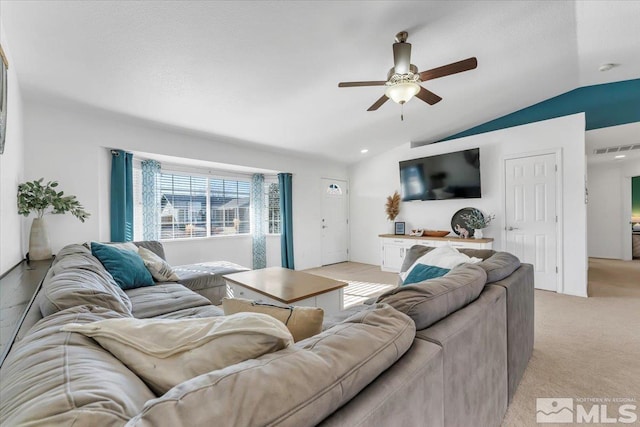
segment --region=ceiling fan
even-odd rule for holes
[[[374,81],[342,82],[337,85],[341,87],[387,86],[385,93],[366,111],[375,111],[390,98],[395,102],[402,105],[407,102],[414,96],[431,105],[438,103],[443,98],[419,85],[420,82],[426,81],[474,69],[477,67],[477,59],[473,57],[429,70],[420,73],[415,65],[410,63],[411,55],[411,44],[406,42],[409,33],[403,31],[397,34],[393,45],[394,67],[389,70],[386,81]]]

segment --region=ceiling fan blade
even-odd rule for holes
[[[420,73],[420,80],[425,81],[430,80],[466,71],[474,69],[477,67],[477,59],[474,57],[473,57],[443,66],[424,71]]]
[[[394,69],[395,73],[400,74],[407,74],[410,69],[411,45],[410,43],[403,42],[393,43]]]
[[[386,84],[388,82],[384,81],[363,81],[359,82],[340,82],[337,87],[352,87],[371,86],[381,86]]]
[[[431,105],[433,105],[437,103],[442,100],[442,98],[436,94],[428,90],[423,87],[422,86],[420,90],[416,96],[416,97]]]
[[[369,107],[367,111],[374,111],[378,109],[381,106],[389,99],[386,95],[382,95],[382,97],[377,100],[371,107]]]

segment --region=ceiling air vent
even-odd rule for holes
[[[594,149],[594,154],[598,155],[601,154],[608,154],[612,153],[625,152],[633,150],[640,150],[640,144],[636,144],[632,145],[626,145],[613,147],[603,148]]]

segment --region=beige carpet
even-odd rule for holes
[[[350,283],[344,290],[344,308],[363,303],[366,300],[396,286],[398,281],[398,277],[396,273],[382,272],[378,266],[352,262],[346,262],[318,268],[306,270],[305,272],[319,275]]]
[[[633,398],[637,407],[636,413],[640,416],[640,261],[627,262],[611,260],[590,259],[588,298],[568,296],[545,291],[536,291],[535,302],[536,329],[534,351],[528,367],[504,419],[503,426],[531,426],[552,424],[536,424],[536,398],[563,397],[578,399],[589,398]],[[396,284],[396,274],[381,272],[378,266],[355,263],[343,263],[307,271],[312,273],[352,282],[358,282],[381,286]],[[618,403],[608,403],[610,417],[617,416]],[[589,410],[593,402],[583,401],[585,409]]]

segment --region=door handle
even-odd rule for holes
[[[519,228],[513,227],[511,227],[511,226],[507,228],[507,231],[519,230]]]

